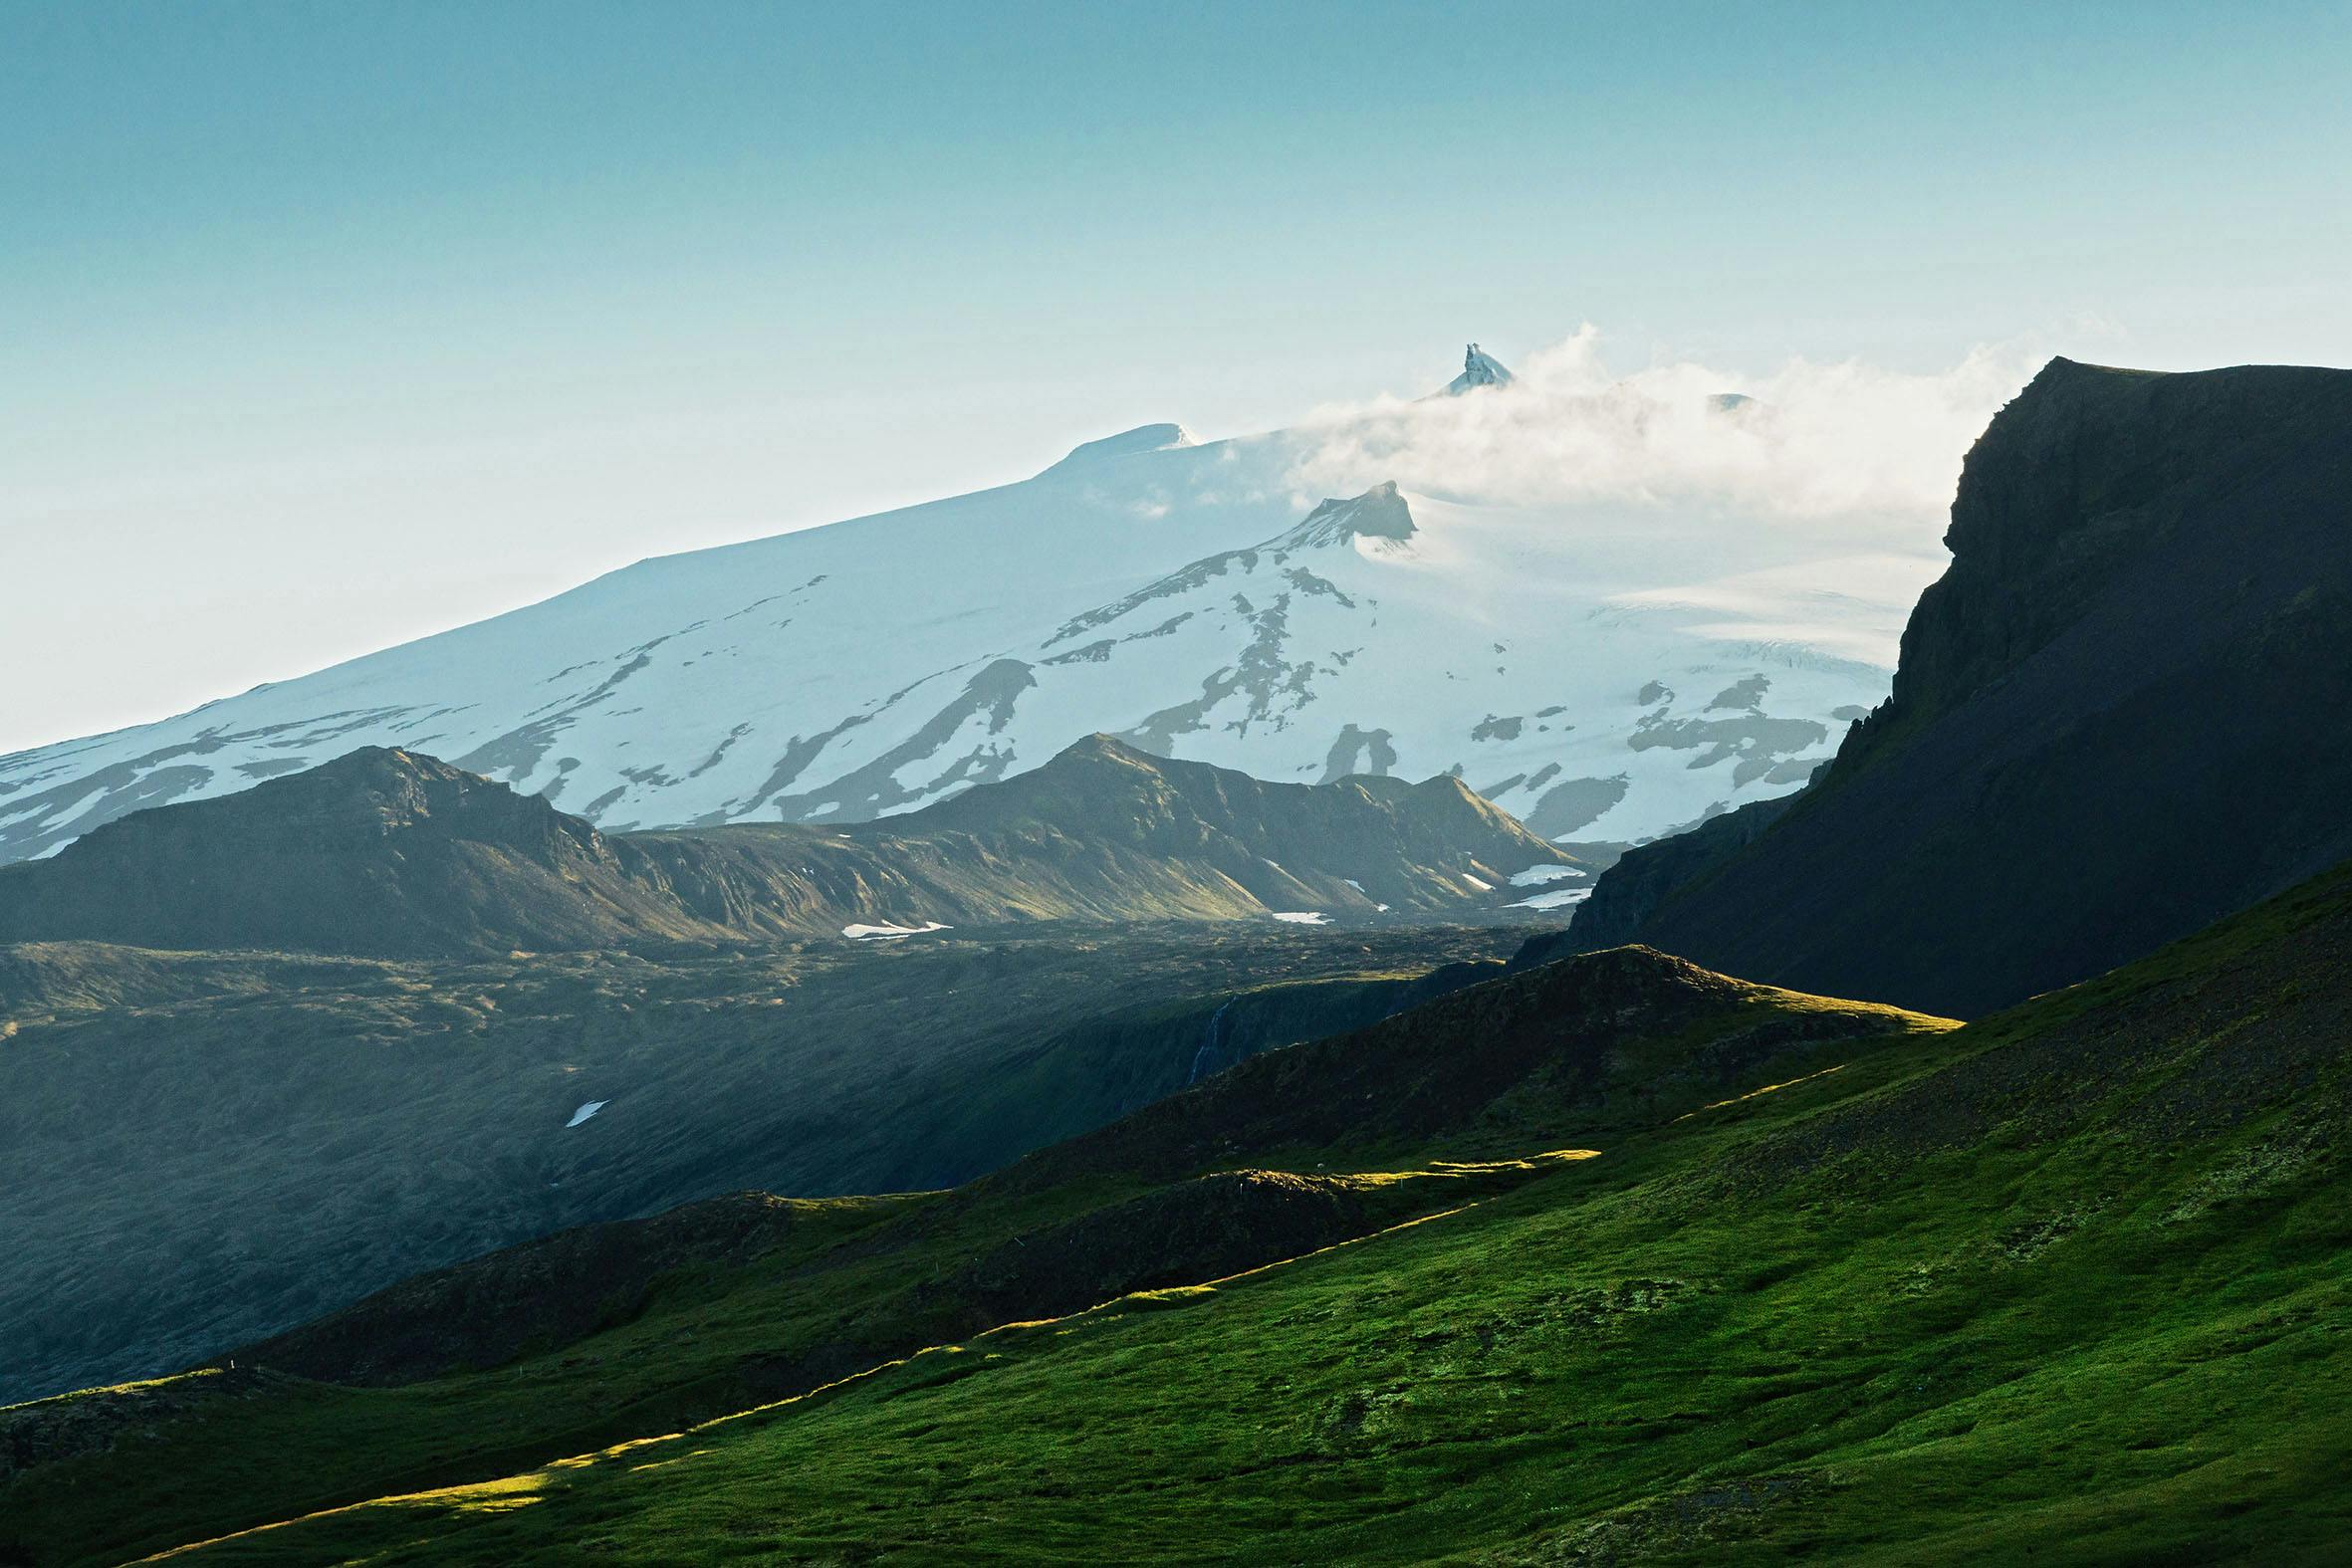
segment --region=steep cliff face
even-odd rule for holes
[[[1633,938],[1754,978],[1968,1015],[2119,965],[2352,854],[2352,374],[2271,366],[2170,375],[2100,368],[2056,359],[1992,423],[1966,462],[1947,539],[1955,561],[1911,617],[1891,698],[1850,733],[1831,768],[1764,831],[1669,841],[1630,854],[1595,890],[1609,929],[1571,932],[1578,946]]]
[[[1967,458],[1945,542],[1955,559],[1945,576],[1924,591],[1905,632],[1892,694],[1850,744],[1856,757],[1953,708],[2021,664],[2094,607],[2140,558],[2159,552],[2179,528],[2212,528],[2217,564],[2225,560],[2234,535],[2267,528],[2265,519],[2229,517],[2233,496],[2250,499],[2287,475],[2269,471],[2317,461],[2303,476],[2324,493],[2327,447],[2346,440],[2346,371],[2255,365],[2190,375],[2092,367],[2057,357],[1990,426]]]
[[[1800,797],[1801,793],[1749,804],[1630,852],[1594,885],[1591,897],[1577,908],[1571,927],[1529,939],[1512,961],[1512,969],[1527,969],[1574,954],[1598,951],[1637,941],[1660,905],[1694,881],[1724,864],[1780,818]]]

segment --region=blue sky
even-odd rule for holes
[[[1315,405],[1435,385],[1474,336],[1507,358],[1596,323],[1621,369],[1675,357],[1764,371],[1795,354],[1932,370],[1989,341],[2168,368],[2252,360],[2352,363],[2352,5],[1019,5],[0,3],[0,612],[21,655],[0,677],[0,750],[142,719],[530,599],[640,556],[751,536],[1021,476],[1087,437],[1161,418],[1224,434],[1285,423]]]

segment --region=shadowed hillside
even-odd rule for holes
[[[1509,928],[1338,930],[1239,921],[1210,924],[1044,924],[870,946],[831,940],[697,952],[539,954],[464,962],[167,953],[71,943],[0,949],[0,1189],[9,1193],[9,1246],[0,1249],[0,1401],[161,1371],[340,1306],[406,1275],[550,1232],[757,1186],[804,1196],[952,1185],[1111,1119],[1273,1046],[1355,1026],[1494,973],[1518,939]],[[93,1246],[93,1234],[139,1235],[138,1245]]]
[[[644,1221],[568,1232],[405,1282],[319,1321],[220,1358],[216,1372],[160,1386],[22,1407],[0,1438],[47,1458],[24,1481],[38,1490],[49,1465],[113,1451],[114,1434],[189,1408],[232,1448],[245,1420],[308,1422],[349,1396],[317,1387],[325,1382],[406,1401],[438,1379],[479,1369],[493,1376],[462,1395],[459,1425],[397,1419],[318,1471],[288,1477],[296,1491],[427,1462],[443,1475],[482,1471],[519,1444],[557,1454],[811,1391],[939,1343],[1014,1322],[1081,1311],[1129,1292],[1164,1290],[1256,1269],[1515,1189],[1589,1157],[1573,1140],[1600,1129],[1651,1128],[1768,1077],[1949,1025],[1909,1013],[1751,987],[1644,950],[1625,950],[1472,988],[1470,1006],[1255,1058],[1104,1130],[953,1192],[808,1202],[741,1194]],[[613,1334],[659,1353],[590,1350]],[[542,1366],[519,1385],[499,1367]],[[1483,1161],[1435,1157],[1491,1150]],[[1396,1093],[1362,1092],[1386,1078]]]

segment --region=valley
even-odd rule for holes
[[[1500,966],[1523,935],[1513,927],[1346,933],[1266,922],[1225,933],[1193,926],[945,932],[895,945],[821,944],[657,957],[604,953],[435,965],[247,954],[141,953],[76,943],[0,949],[8,1005],[0,1013],[0,1177],[10,1194],[12,1244],[0,1262],[1,1399],[160,1372],[333,1308],[414,1272],[572,1225],[652,1213],[687,1200],[749,1188],[807,1196],[932,1188],[966,1180],[1041,1144],[1096,1125],[1261,1049],[1352,1025]],[[135,1247],[91,1249],[93,1232],[147,1236]]]

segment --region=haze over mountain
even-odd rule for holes
[[[2352,370],[2258,366],[2167,375],[2098,367],[2055,358],[1993,422],[1968,457],[1947,538],[1954,563],[1921,600],[1905,633],[1891,698],[1848,737],[1834,765],[1794,802],[1767,802],[1630,854],[1607,874],[1565,938],[1539,942],[1529,957],[1639,939],[1757,979],[1971,1015],[2094,975],[2352,856]]]
[[[1089,732],[1286,782],[1454,772],[1552,840],[1632,842],[1798,784],[1886,687],[1894,629],[1936,563],[1911,473],[1891,488],[1851,416],[1854,389],[1792,379],[1790,407],[1718,398],[1711,384],[1609,379],[1572,352],[1544,376],[1516,376],[1474,346],[1454,393],[1244,439],[1199,443],[1178,424],[1153,424],[1084,444],[1035,478],[990,491],[743,545],[644,561],[528,608],[214,703],[169,721],[0,758],[0,860],[38,857],[139,806],[223,795],[365,745],[431,753],[613,830],[750,821],[855,822],[915,808],[1039,763]],[[1831,454],[1866,454],[1824,488]],[[1803,520],[1822,507],[1846,520],[1823,532]]]
[[[166,949],[263,949],[411,958],[831,935],[892,937],[942,926],[1044,920],[1231,919],[1461,915],[1526,899],[1537,881],[1580,881],[1585,870],[1447,775],[1414,785],[1391,778],[1349,778],[1318,785],[1270,784],[1202,764],[1163,761],[1095,735],[1037,768],[888,821],[841,828],[750,824],[691,832],[607,834],[546,802],[425,756],[370,747],[235,795],[146,809],[103,826],[49,860],[0,868],[0,941],[97,941]]]

